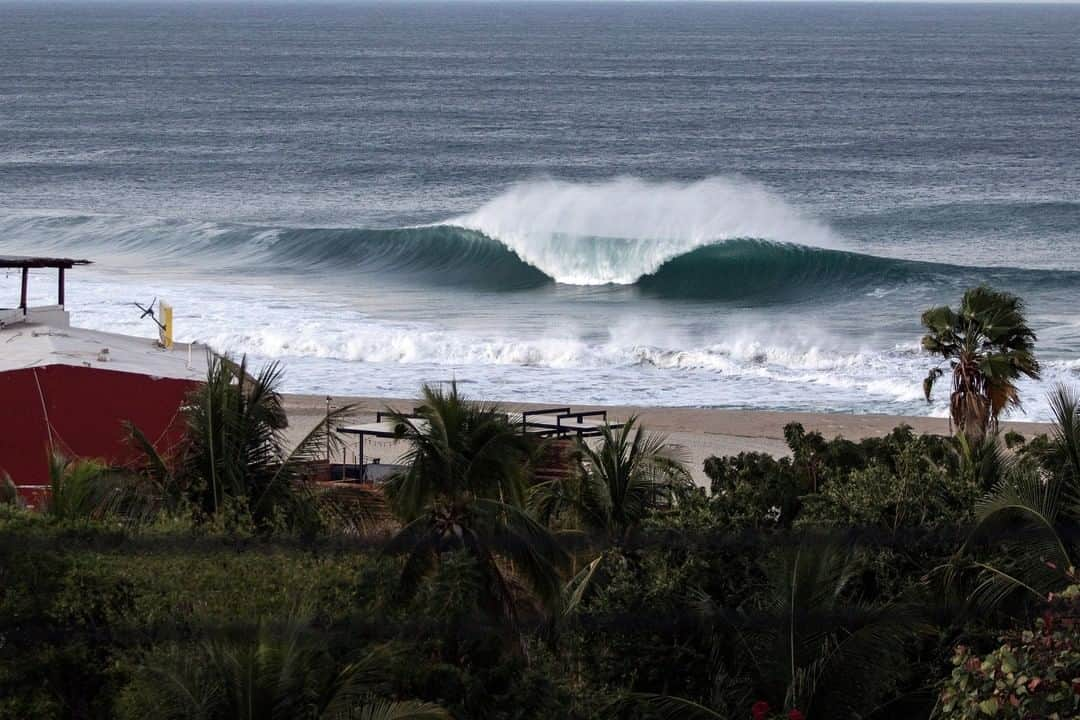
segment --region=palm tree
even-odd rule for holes
[[[988,490],[1010,471],[1013,465],[1013,457],[1007,453],[997,434],[986,435],[980,441],[973,443],[965,434],[958,434],[953,440],[952,452],[946,457],[948,470],[961,480],[984,490]]]
[[[535,515],[548,525],[558,522],[570,525],[569,532],[585,532],[614,547],[603,550],[571,578],[564,588],[561,606],[563,619],[574,613],[595,584],[604,580],[609,564],[622,558],[621,547],[653,509],[670,504],[680,492],[693,486],[681,449],[668,443],[666,436],[647,432],[638,422],[636,417],[630,417],[620,428],[602,427],[599,443],[590,444],[587,439],[579,439],[576,451],[577,473],[535,484],[530,490],[529,503]]]
[[[463,552],[474,559],[481,594],[480,603],[487,614],[507,622],[516,631],[518,621],[512,580],[504,568],[511,567],[513,574],[523,578],[545,609],[558,603],[560,592],[558,569],[566,557],[547,529],[524,512],[523,501],[532,448],[529,439],[496,406],[466,400],[453,382],[448,391],[430,386],[422,387],[423,403],[414,418],[392,413],[399,437],[412,445],[404,459],[405,469],[388,483],[386,490],[392,509],[404,526],[385,548],[386,553],[406,556],[399,589],[407,597],[414,593],[422,579],[434,573],[445,554]]]
[[[131,521],[142,521],[152,516],[160,503],[155,487],[130,472],[110,467],[102,461],[94,459],[70,458],[57,450],[49,454],[50,489],[46,510],[52,517],[67,521],[101,520],[107,517]]]
[[[681,449],[668,443],[666,436],[647,432],[638,422],[636,417],[631,417],[620,427],[603,426],[599,442],[594,445],[579,438],[577,451],[578,473],[569,477],[550,480],[533,487],[530,494],[530,504],[542,520],[549,522],[561,514],[570,514],[580,527],[614,542],[623,541],[638,527],[652,509],[669,504],[680,490],[693,486]]]
[[[47,507],[49,514],[58,519],[66,520],[89,519],[102,514],[104,504],[110,493],[106,485],[107,466],[97,460],[71,459],[57,451],[49,453],[50,492]]]
[[[442,720],[452,717],[437,705],[412,701],[394,701],[379,697],[377,690],[386,680],[387,653],[377,648],[344,667],[332,659],[322,638],[312,630],[308,613],[296,608],[279,623],[262,620],[255,633],[236,637],[224,635],[192,644],[171,645],[149,655],[128,695],[127,715],[160,718],[164,720],[355,720]]]
[[[315,507],[310,490],[303,481],[309,474],[312,463],[323,458],[327,446],[338,447],[340,442],[330,428],[352,408],[343,407],[328,415],[292,448],[285,434],[288,424],[279,390],[283,375],[281,367],[275,363],[266,364],[253,378],[248,372],[246,356],[236,363],[227,356],[210,355],[206,382],[191,394],[185,412],[187,423],[186,441],[175,464],[164,459],[137,428],[131,428],[132,441],[143,449],[148,461],[148,472],[175,501],[183,497],[209,517],[226,507],[250,514],[256,523],[264,523],[280,512],[291,518],[301,517]]]
[[[1050,394],[1049,399],[1054,418],[1052,448],[1058,464],[1063,470],[1074,485],[1080,486],[1080,397],[1072,388],[1060,383]]]
[[[976,505],[976,521],[965,542],[948,564],[938,569],[948,586],[975,611],[980,613],[998,608],[1008,599],[1020,597],[1030,601],[1044,601],[1049,594],[1068,585],[1067,572],[1080,562],[1080,445],[1080,397],[1066,386],[1059,386],[1050,394],[1050,404],[1054,417],[1049,456],[1042,458],[1042,467],[1022,463],[1014,465]]]
[[[931,308],[922,315],[922,323],[928,332],[921,340],[924,349],[949,361],[952,371],[952,391],[950,399],[951,423],[974,443],[979,442],[989,430],[996,429],[1000,413],[1008,408],[1021,406],[1015,382],[1022,376],[1039,378],[1039,365],[1033,354],[1036,335],[1026,322],[1022,301],[1016,296],[981,286],[966,291],[957,312],[946,306]],[[934,367],[924,381],[924,392],[929,402],[935,381],[945,373],[940,367]]]

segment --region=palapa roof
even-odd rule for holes
[[[92,264],[89,260],[81,259],[29,256],[0,255],[0,268],[6,269],[15,268],[47,268],[68,269],[74,266]]]

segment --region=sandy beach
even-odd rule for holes
[[[829,438],[840,436],[854,440],[884,435],[900,424],[907,424],[920,433],[948,434],[948,421],[942,418],[893,416],[889,415],[776,412],[738,409],[573,405],[574,410],[607,410],[611,419],[620,420],[636,415],[647,429],[666,434],[672,443],[685,449],[695,481],[707,487],[709,482],[703,471],[703,463],[708,456],[731,455],[746,451],[755,451],[780,456],[789,454],[783,436],[783,426],[798,421],[808,430],[817,431]],[[289,436],[295,441],[302,437],[326,414],[327,396],[285,395],[285,403],[290,423]],[[371,422],[378,411],[390,408],[407,411],[415,404],[413,400],[366,397],[333,396],[331,407],[353,406],[349,422]],[[398,449],[388,441],[369,440],[364,455],[379,457],[390,463]],[[1048,425],[1028,422],[1003,422],[1003,429],[1012,429],[1028,437],[1048,430]],[[501,406],[511,412],[567,405],[563,403],[541,404],[503,402]]]

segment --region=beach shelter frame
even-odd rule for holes
[[[606,410],[579,411],[575,413],[569,406],[528,410],[520,414],[520,425],[522,434],[545,438],[563,438],[571,436],[582,438],[599,436],[605,427],[616,429],[624,424],[609,422]],[[367,437],[399,440],[396,423],[384,419],[394,411],[377,411],[375,422],[340,426],[336,428],[338,433],[355,436],[357,441],[356,457],[362,483],[367,480],[367,462],[365,464],[364,441]],[[405,417],[426,423],[415,408],[413,412]],[[346,479],[348,464],[343,457],[342,478]]]
[[[65,304],[65,271],[77,265],[85,265],[92,264],[88,260],[64,258],[0,255],[0,269],[21,269],[21,289],[18,309],[25,313],[28,307],[29,287],[29,273],[30,269],[51,268],[58,269],[58,305],[62,308]]]

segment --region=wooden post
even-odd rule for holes
[[[19,308],[25,312],[28,305],[28,280],[29,268],[23,266],[22,270],[21,281],[21,296]]]
[[[61,266],[58,270],[58,304],[63,308],[65,304],[65,269]]]

